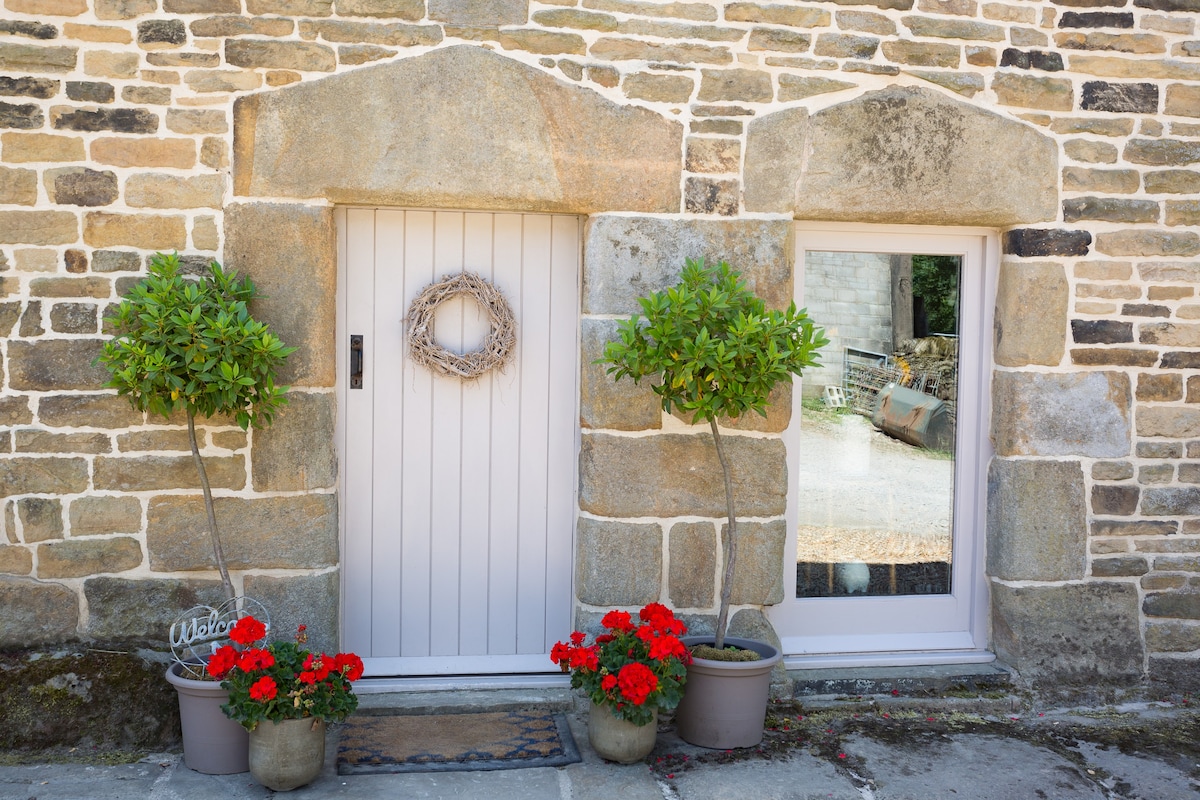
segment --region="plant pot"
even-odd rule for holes
[[[644,759],[653,749],[656,742],[658,712],[656,708],[652,720],[645,725],[639,726],[614,716],[610,708],[593,702],[590,709],[588,725],[589,742],[598,755],[607,760],[625,764],[633,763]]]
[[[772,670],[781,659],[781,654],[776,648],[764,642],[727,637],[724,644],[755,651],[762,656],[762,660],[750,662],[728,662],[697,658],[688,666],[684,696],[675,713],[676,733],[687,743],[707,748],[726,749],[756,746],[762,741]],[[683,637],[684,645],[713,644],[713,636]]]
[[[320,774],[325,758],[325,722],[311,717],[274,722],[265,721],[258,724],[249,736],[249,769],[255,780],[273,791],[288,791],[308,784]]]
[[[248,733],[240,724],[226,716],[220,707],[228,701],[228,694],[219,682],[190,679],[182,675],[182,665],[175,663],[166,671],[166,678],[176,689],[179,701],[185,766],[203,774],[232,774],[248,771]]]

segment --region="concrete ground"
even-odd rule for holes
[[[364,696],[364,709],[401,705],[415,713],[435,712],[449,701],[457,711],[467,707],[564,706],[583,761],[566,767],[479,772],[447,772],[345,777],[336,773],[337,731],[329,732],[325,769],[315,782],[288,794],[292,798],[491,798],[519,800],[774,800],[938,800],[945,798],[980,800],[1169,800],[1200,797],[1200,714],[1181,704],[1143,703],[1107,708],[1011,712],[1014,702],[1007,698],[914,699],[889,697],[807,697],[800,706],[773,706],[763,746],[747,751],[710,751],[681,743],[668,723],[660,727],[657,747],[645,763],[623,766],[602,762],[588,746],[585,706],[560,689],[539,694],[471,693]],[[0,798],[11,800],[112,800],[132,798],[167,800],[266,798],[275,794],[255,783],[249,774],[207,777],[185,768],[178,754],[160,754],[127,765],[36,764],[0,767]]]

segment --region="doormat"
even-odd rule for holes
[[[367,715],[350,717],[341,727],[337,762],[339,775],[383,774],[411,772],[492,770],[555,766],[579,762],[581,758],[563,714],[520,711],[460,713],[428,715]]]

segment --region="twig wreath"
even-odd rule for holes
[[[458,275],[446,276],[440,281],[429,285],[414,299],[407,312],[407,338],[410,355],[414,361],[444,375],[470,379],[476,378],[488,371],[503,366],[510,357],[516,340],[515,321],[510,307],[503,295],[495,285],[473,273],[464,272]],[[460,355],[443,348],[434,341],[434,313],[440,304],[458,295],[466,295],[474,299],[489,317],[490,330],[479,349]]]

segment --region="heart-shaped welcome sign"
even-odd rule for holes
[[[229,643],[228,632],[241,617],[252,616],[264,623],[269,634],[271,627],[266,609],[260,602],[252,598],[240,596],[226,602],[217,607],[198,605],[182,613],[172,624],[169,632],[172,655],[175,661],[188,666],[204,664],[219,647]]]

